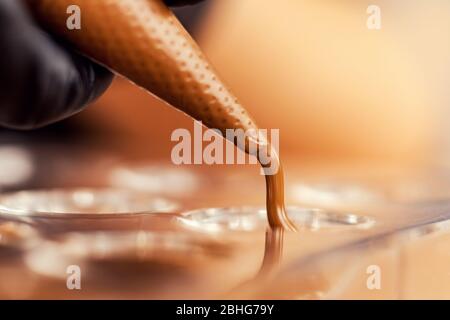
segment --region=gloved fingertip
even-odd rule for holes
[[[180,6],[193,5],[203,1],[204,0],[164,0],[165,4],[169,6]]]
[[[67,101],[66,104],[72,106],[72,109],[79,109],[94,101],[104,93],[111,84],[115,75],[104,67],[94,62],[87,58],[76,53],[71,53],[73,64],[79,74],[79,78],[73,87],[78,90],[72,94],[74,95],[69,94],[68,99],[72,101]]]

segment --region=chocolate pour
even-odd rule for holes
[[[36,18],[47,30],[64,39],[79,51],[122,75],[193,118],[201,121],[210,128],[216,128],[224,133],[228,128],[248,130],[257,128],[254,122],[232,93],[221,80],[205,57],[201,50],[173,14],[161,0],[28,0],[26,2]],[[266,175],[266,202],[269,225],[273,228],[281,227],[287,230],[296,230],[293,224],[287,217],[284,202],[284,179],[280,161],[276,152],[271,152],[272,160],[278,164],[279,170],[275,175]],[[83,12],[83,29],[74,31],[66,27],[67,16],[66,11],[69,5],[79,5]]]
[[[284,179],[283,170],[280,163],[278,172],[274,175],[265,175],[266,183],[266,203],[267,215],[270,227],[275,230],[279,228],[292,231],[297,231],[295,226],[288,217],[286,212],[284,198]]]
[[[297,230],[293,222],[288,217],[285,207],[284,182],[284,171],[279,156],[277,152],[270,143],[264,140],[259,140],[258,145],[258,153],[257,157],[265,173],[266,193],[266,207],[269,226],[274,230],[278,228],[291,231],[297,231]],[[277,172],[273,173],[268,171],[267,168],[277,168]],[[268,157],[269,161],[268,163],[262,159],[263,155]]]

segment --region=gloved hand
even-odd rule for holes
[[[109,71],[86,58],[72,51],[48,35],[36,25],[21,1],[17,0],[0,0],[0,126],[16,129],[34,129],[61,120],[81,111],[85,106],[92,102],[104,92],[112,82],[113,76]],[[167,5],[183,5],[196,3],[201,0],[166,0]]]

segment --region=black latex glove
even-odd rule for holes
[[[57,42],[36,25],[20,0],[0,0],[0,126],[17,129],[34,129],[66,118],[80,111],[104,92],[112,82],[113,76],[109,71],[86,58],[66,48],[61,44]],[[183,5],[196,3],[201,0],[166,0],[167,5]]]

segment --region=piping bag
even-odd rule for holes
[[[225,136],[226,129],[237,129],[257,131],[258,127],[230,90],[220,81],[218,76],[197,45],[172,12],[161,0],[26,0],[27,5],[40,24],[49,32],[65,40],[76,50],[130,80],[164,101],[195,119],[201,121],[207,127],[217,129]],[[250,153],[250,141],[269,151],[271,161],[275,161],[279,164],[277,173],[266,176],[266,201],[269,225],[273,228],[296,229],[287,216],[284,205],[284,190],[283,173],[278,156],[268,141],[259,136],[250,136],[245,137],[245,145],[241,145],[234,139],[239,148]],[[67,12],[70,5],[77,5],[81,10],[81,30],[69,30],[66,24],[69,16]]]

